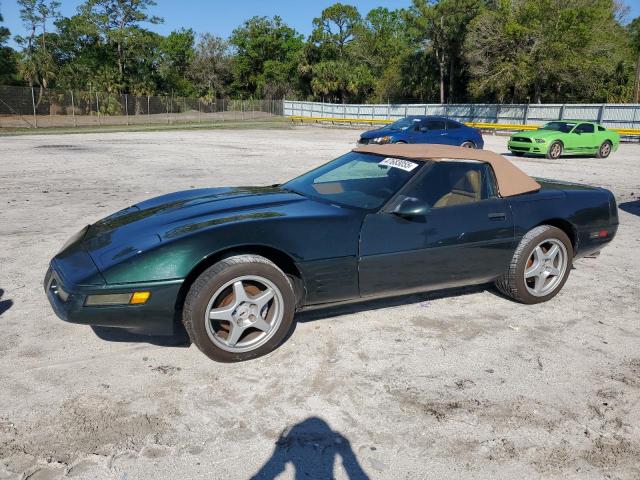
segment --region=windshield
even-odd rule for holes
[[[410,128],[417,123],[420,122],[420,118],[416,117],[410,117],[406,117],[396,121],[386,127],[389,129],[394,130],[405,130]]]
[[[540,128],[546,130],[550,130],[559,131],[564,133],[568,133],[576,126],[576,122],[565,122],[556,121],[550,122]]]
[[[382,206],[418,171],[423,162],[384,157],[365,153],[349,152],[341,157],[284,184],[281,187],[311,198],[343,206],[365,209],[376,209]]]

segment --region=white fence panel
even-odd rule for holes
[[[640,104],[460,104],[338,104],[283,100],[283,111],[285,116],[297,116],[314,118],[357,119],[364,121],[373,120],[396,120],[409,115],[427,115],[446,116],[464,122],[538,125],[552,120],[567,119],[597,121],[608,127],[634,129],[640,128]]]

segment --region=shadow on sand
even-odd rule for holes
[[[323,419],[316,417],[310,417],[283,431],[275,444],[274,450],[271,456],[261,468],[250,479],[255,480],[272,480],[279,477],[289,463],[295,469],[295,480],[312,479],[333,479],[335,462],[339,458],[348,479],[353,480],[366,480],[370,478],[364,471],[351,447],[349,440],[339,433],[333,430]]]
[[[11,300],[2,300],[2,298],[5,292],[3,289],[0,289],[0,315],[1,315],[8,310],[13,306],[13,301]]]
[[[625,202],[621,203],[618,205],[619,209],[631,214],[638,216],[640,216],[640,200],[635,200],[633,201]]]

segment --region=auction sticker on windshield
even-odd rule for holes
[[[410,172],[416,168],[418,164],[410,161],[396,158],[386,158],[378,164],[380,165],[387,166],[401,169],[405,171]]]

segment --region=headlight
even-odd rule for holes
[[[377,144],[383,144],[390,143],[392,139],[392,137],[390,136],[382,136],[384,137],[379,137],[371,139],[370,141]]]
[[[547,141],[544,139],[536,138],[535,141],[537,143],[544,143]]]

